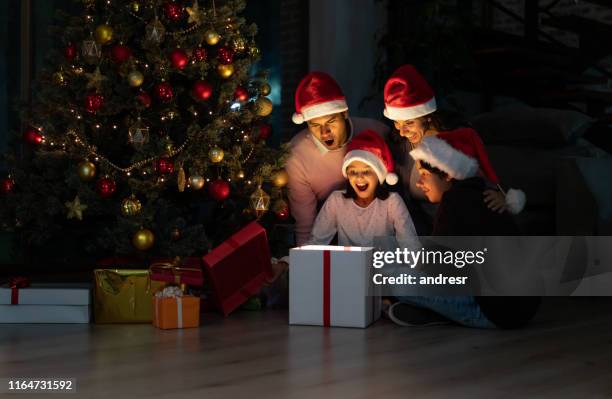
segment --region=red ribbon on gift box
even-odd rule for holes
[[[324,250],[323,255],[323,325],[329,328],[330,324],[330,306],[331,286],[330,282],[331,278],[331,255],[330,250]]]
[[[26,288],[30,286],[30,280],[25,277],[16,277],[9,280],[9,288],[11,288],[11,305],[17,305],[19,302],[19,288]]]

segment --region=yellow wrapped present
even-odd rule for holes
[[[152,298],[155,293],[165,287],[168,283],[150,280],[148,270],[130,269],[95,269],[94,274],[95,278],[94,301],[94,318],[96,323],[150,323],[153,317]]]

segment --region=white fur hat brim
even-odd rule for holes
[[[403,121],[410,120],[424,116],[432,113],[437,110],[437,106],[435,96],[428,101],[422,104],[417,105],[408,107],[393,107],[385,104],[385,108],[383,112],[384,116],[394,121]]]
[[[301,124],[309,120],[323,116],[339,113],[343,112],[348,110],[348,105],[344,99],[329,101],[317,104],[302,108],[301,113],[294,113],[292,117],[292,121],[296,124]]]
[[[414,150],[410,151],[410,155],[417,161],[423,161],[445,172],[451,177],[460,180],[476,176],[478,172],[479,165],[477,160],[468,156],[462,152],[454,148],[445,141],[434,136],[427,136],[422,141]]]
[[[346,170],[353,161],[360,161],[371,167],[375,172],[378,178],[380,184],[386,183],[390,185],[393,185],[397,183],[399,179],[397,175],[393,172],[389,173],[383,162],[375,155],[369,151],[361,150],[352,150],[345,155],[342,167],[342,172],[344,177],[347,178]]]

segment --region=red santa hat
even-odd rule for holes
[[[394,162],[390,151],[382,136],[372,130],[364,130],[353,138],[347,145],[347,152],[344,158],[342,168],[342,172],[345,178],[347,177],[346,170],[353,161],[360,161],[365,163],[371,167],[375,172],[381,184],[385,182],[390,185],[396,184],[398,180],[398,176],[394,173]]]
[[[311,119],[323,116],[347,111],[348,107],[343,93],[340,87],[337,83],[329,74],[322,72],[311,72],[302,79],[297,88],[295,95],[295,105],[296,111],[293,115],[292,119],[294,123],[300,124]]]
[[[414,119],[434,112],[437,108],[434,92],[422,75],[418,72],[414,66],[406,64],[400,67],[393,73],[386,83],[384,89],[384,99],[385,105],[384,116],[395,121],[402,121]]]
[[[426,136],[421,142],[410,154],[415,160],[425,162],[445,172],[454,179],[461,180],[477,176],[480,170],[491,183],[498,185],[499,180],[490,162],[483,143],[475,130],[468,127],[451,131],[442,132],[435,136]],[[524,207],[526,200],[524,192],[516,189],[510,189],[505,193],[508,209],[514,214],[519,214]]]

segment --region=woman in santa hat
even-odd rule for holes
[[[409,196],[403,195],[409,202],[411,211],[414,215],[417,209],[423,209],[429,216],[430,221],[435,213],[435,207],[429,206],[425,200],[425,196],[418,184],[419,174],[414,161],[407,153],[418,146],[424,137],[438,134],[444,131],[451,131],[446,129],[438,115],[436,100],[432,89],[422,75],[411,65],[403,65],[394,72],[385,84],[384,93],[385,108],[384,115],[393,121],[398,134],[401,138],[399,151],[396,157],[399,164],[398,173],[401,178],[404,191],[408,191]],[[483,200],[490,209],[501,213],[507,210],[514,215],[520,213],[525,203],[525,194],[519,190],[511,189],[506,192],[502,189],[498,177],[490,164],[485,171],[481,164],[481,171],[491,187],[484,192]],[[417,223],[421,234],[429,231],[429,226],[425,223]],[[468,127],[453,130],[459,132],[472,129]],[[420,207],[413,207],[415,201],[420,203]]]

